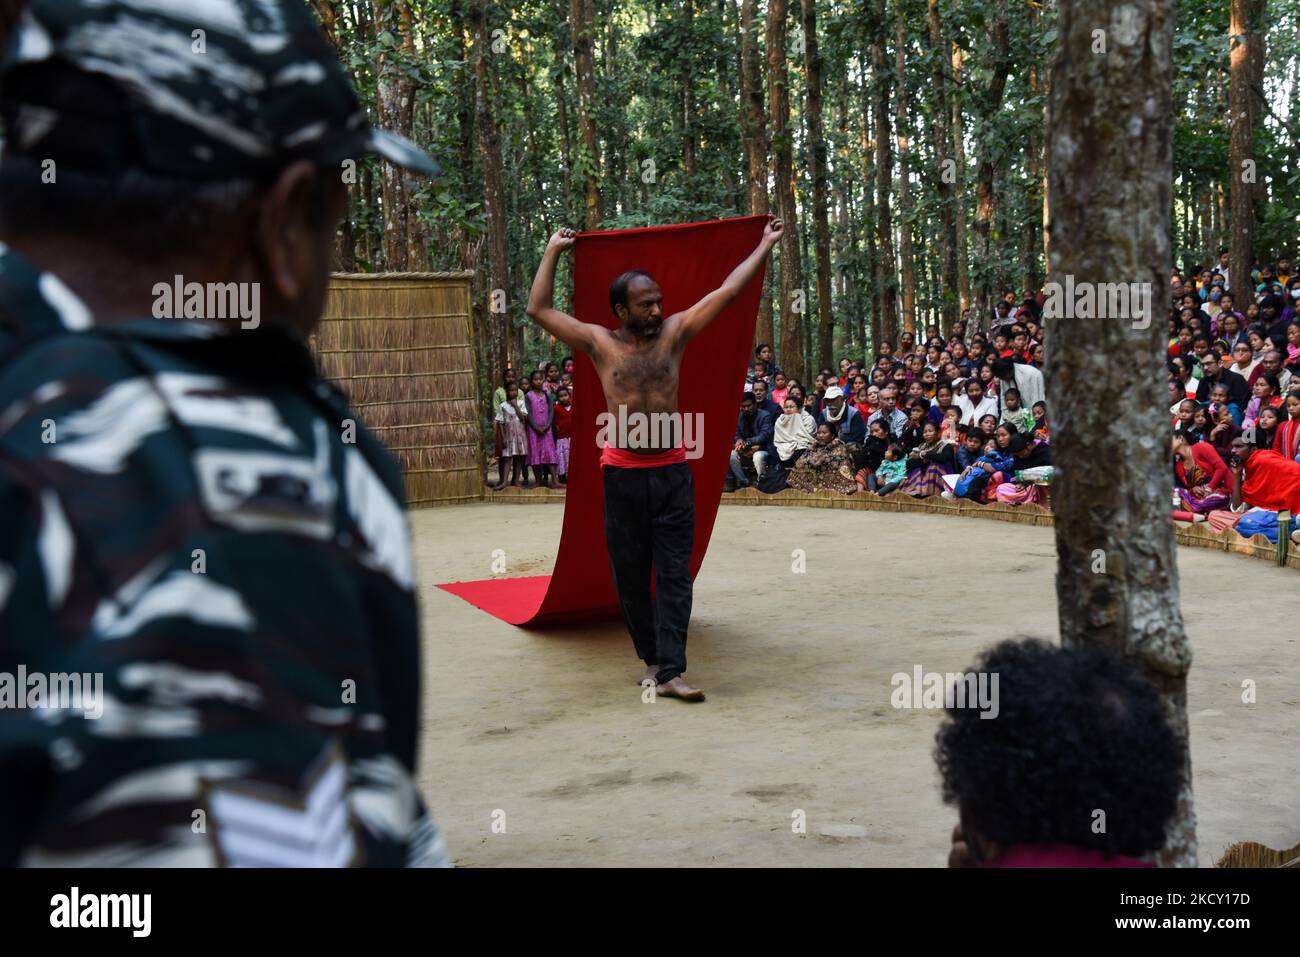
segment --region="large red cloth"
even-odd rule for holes
[[[1300,515],[1300,464],[1289,460],[1278,453],[1270,450],[1259,450],[1250,455],[1245,464],[1242,498],[1248,505],[1274,511],[1288,510],[1293,516]]]
[[[606,411],[604,396],[590,356],[575,355],[572,431],[569,472],[561,538],[552,575],[449,583],[439,586],[512,625],[558,623],[620,614],[604,539],[603,482],[597,444],[597,416]],[[756,216],[728,220],[580,234],[573,249],[574,298],[572,312],[579,320],[615,328],[619,325],[609,306],[608,289],[613,280],[627,269],[640,268],[654,276],[662,289],[665,316],[686,309],[719,286],[759,243],[768,217]],[[763,278],[762,270],[705,331],[687,345],[680,374],[679,409],[683,414],[703,413],[702,456],[690,460],[695,488],[696,522],[691,567],[693,577],[702,563],[720,501],[752,342]]]

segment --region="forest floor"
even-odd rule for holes
[[[687,678],[709,694],[702,705],[663,699],[644,704],[635,680],[642,668],[620,621],[537,632],[509,626],[434,586],[441,582],[491,577],[492,552],[503,548],[511,576],[551,573],[563,508],[481,503],[412,512],[424,635],[424,691],[420,785],[459,866],[652,866],[670,864],[753,866],[944,866],[956,812],[942,803],[932,751],[941,712],[891,707],[894,673],[966,671],[980,650],[1010,636],[1058,639],[1052,528],[917,514],[793,508],[721,508],[695,592]],[[1180,593],[1195,657],[1188,686],[1200,864],[1209,867],[1232,842],[1251,839],[1281,849],[1300,841],[1296,788],[1300,775],[1300,624],[1296,619],[1297,573],[1256,559],[1179,547]],[[792,571],[792,550],[806,551],[806,574]],[[1245,679],[1257,685],[1257,704],[1241,702]]]

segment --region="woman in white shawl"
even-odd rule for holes
[[[784,413],[778,417],[775,426],[774,443],[783,468],[790,469],[801,455],[815,444],[815,420],[809,412],[800,408],[797,400],[787,397],[783,405]]]

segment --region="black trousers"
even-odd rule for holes
[[[688,462],[653,468],[603,467],[605,529],[614,585],[619,596],[625,621],[638,655],[648,666],[658,666],[657,681],[663,684],[686,671],[685,649],[692,602],[693,587],[690,570],[695,515],[692,471]],[[656,593],[651,598],[652,568]]]

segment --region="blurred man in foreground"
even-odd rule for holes
[[[344,164],[369,152],[426,175],[438,167],[411,143],[370,128],[333,53],[301,0],[34,1],[19,22],[0,70],[0,107],[8,137],[0,171],[0,703],[0,865],[445,865],[447,850],[415,787],[419,689],[418,619],[400,473],[388,455],[317,373],[304,341],[323,311],[336,222],[345,209]]]

